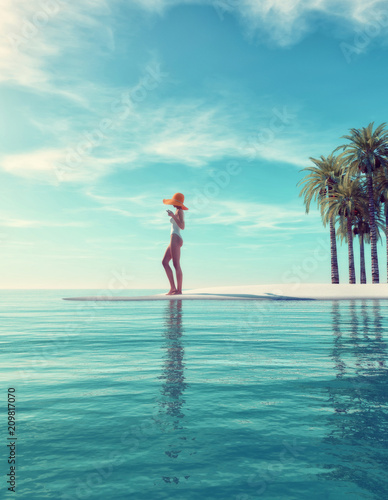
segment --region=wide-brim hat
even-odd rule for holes
[[[184,210],[189,210],[188,208],[184,206],[184,195],[181,193],[175,193],[171,199],[163,199],[163,203],[167,205],[174,205],[179,206]]]

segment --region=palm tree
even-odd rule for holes
[[[356,284],[354,260],[353,241],[353,236],[352,227],[356,214],[364,212],[367,208],[361,183],[358,179],[351,180],[343,176],[334,187],[330,197],[322,201],[322,204],[326,221],[331,219],[340,218],[340,227],[344,227],[346,220],[346,230],[340,231],[339,235],[343,237],[345,233],[348,244],[349,274],[349,284]]]
[[[321,214],[323,218],[324,226],[326,224],[322,207],[322,202],[328,196],[330,199],[333,188],[338,181],[343,168],[343,163],[340,155],[335,157],[333,153],[326,157],[321,156],[320,159],[310,158],[310,160],[316,165],[300,170],[309,172],[304,178],[299,181],[297,185],[303,185],[299,196],[304,196],[304,201],[306,208],[306,213],[309,213],[311,201],[317,201],[318,206],[321,210]],[[330,234],[331,266],[331,280],[332,284],[339,284],[339,278],[336,239],[334,218],[329,218]]]
[[[384,163],[382,168],[380,169],[375,177],[376,184],[375,190],[378,201],[383,204],[383,213],[385,220],[386,249],[387,255],[387,283],[388,281],[388,169],[386,164]]]
[[[360,284],[366,284],[366,278],[365,255],[364,244],[365,242],[370,243],[370,229],[369,225],[367,221],[368,217],[368,212],[360,213],[357,209],[352,220],[353,232],[354,236],[358,235],[359,239],[360,249]],[[343,216],[339,218],[339,226],[337,230],[337,236],[339,236],[342,243],[343,239],[347,244],[348,242],[347,219]],[[367,207],[367,200],[365,203]]]
[[[350,178],[360,175],[362,173],[366,176],[368,195],[368,203],[371,246],[372,276],[372,283],[379,283],[379,274],[377,250],[377,243],[373,181],[374,172],[387,160],[388,150],[388,133],[385,128],[385,123],[382,124],[373,131],[373,121],[366,128],[356,129],[354,128],[350,129],[350,135],[342,136],[349,141],[349,144],[339,146],[336,150],[343,148],[345,154],[344,158],[346,162],[346,175]]]
[[[370,243],[370,228],[369,221],[368,198],[367,188],[363,182],[361,188],[362,192],[361,193],[362,198],[359,209],[355,209],[354,218],[352,222],[353,226],[353,235],[358,236],[360,247],[360,284],[366,284],[366,277],[365,256],[364,243]],[[377,224],[376,228],[377,234],[377,239],[380,239],[381,218],[380,218],[377,210],[375,214],[375,220]],[[341,239],[345,237],[346,242],[347,240],[347,232],[341,224],[337,233],[341,232]],[[378,204],[375,196],[375,207],[378,207]]]
[[[367,221],[363,217],[359,217],[356,221],[354,225],[353,232],[355,236],[357,235],[359,236],[360,250],[360,284],[367,284],[366,275],[365,260],[364,241],[370,244],[370,227]]]
[[[360,248],[360,282],[366,284],[365,256],[364,247],[364,242],[370,244],[370,231],[369,218],[368,195],[367,190],[365,185],[362,186],[364,200],[362,212],[356,210],[353,232],[354,234],[359,236]],[[375,215],[377,241],[381,240],[380,231],[386,231],[381,217],[381,212],[379,206],[379,202],[376,189],[373,190],[376,195],[374,200],[375,204]]]

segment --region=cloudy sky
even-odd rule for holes
[[[328,231],[315,208],[306,216],[297,185],[311,157],[330,154],[350,128],[387,121],[387,73],[388,10],[386,2],[367,0],[192,0],[81,0],[73,3],[60,0],[3,0],[0,27],[2,38],[0,51],[1,133],[0,168],[0,242],[2,249],[2,288],[95,288],[100,290],[127,288],[161,288],[167,285],[161,260],[169,240],[170,224],[161,200],[179,192],[185,193],[187,207],[182,260],[185,288],[230,284],[298,282],[330,282]],[[347,254],[345,246],[340,247],[341,282],[347,282]],[[384,247],[379,243],[381,276],[385,276]]]

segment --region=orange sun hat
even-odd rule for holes
[[[188,210],[188,208],[184,206],[184,195],[181,193],[175,193],[171,199],[163,199],[163,203],[167,205],[174,205],[179,206],[184,210]]]

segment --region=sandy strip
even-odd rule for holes
[[[286,300],[339,300],[362,299],[388,299],[388,284],[384,283],[378,284],[355,284],[357,285],[343,284],[336,285],[328,284],[317,284],[309,283],[307,284],[273,284],[259,285],[229,286],[205,288],[184,291],[183,295],[174,295],[168,296],[164,294],[131,297],[119,296],[109,296],[65,297],[64,300],[90,301],[143,301],[166,300]]]

